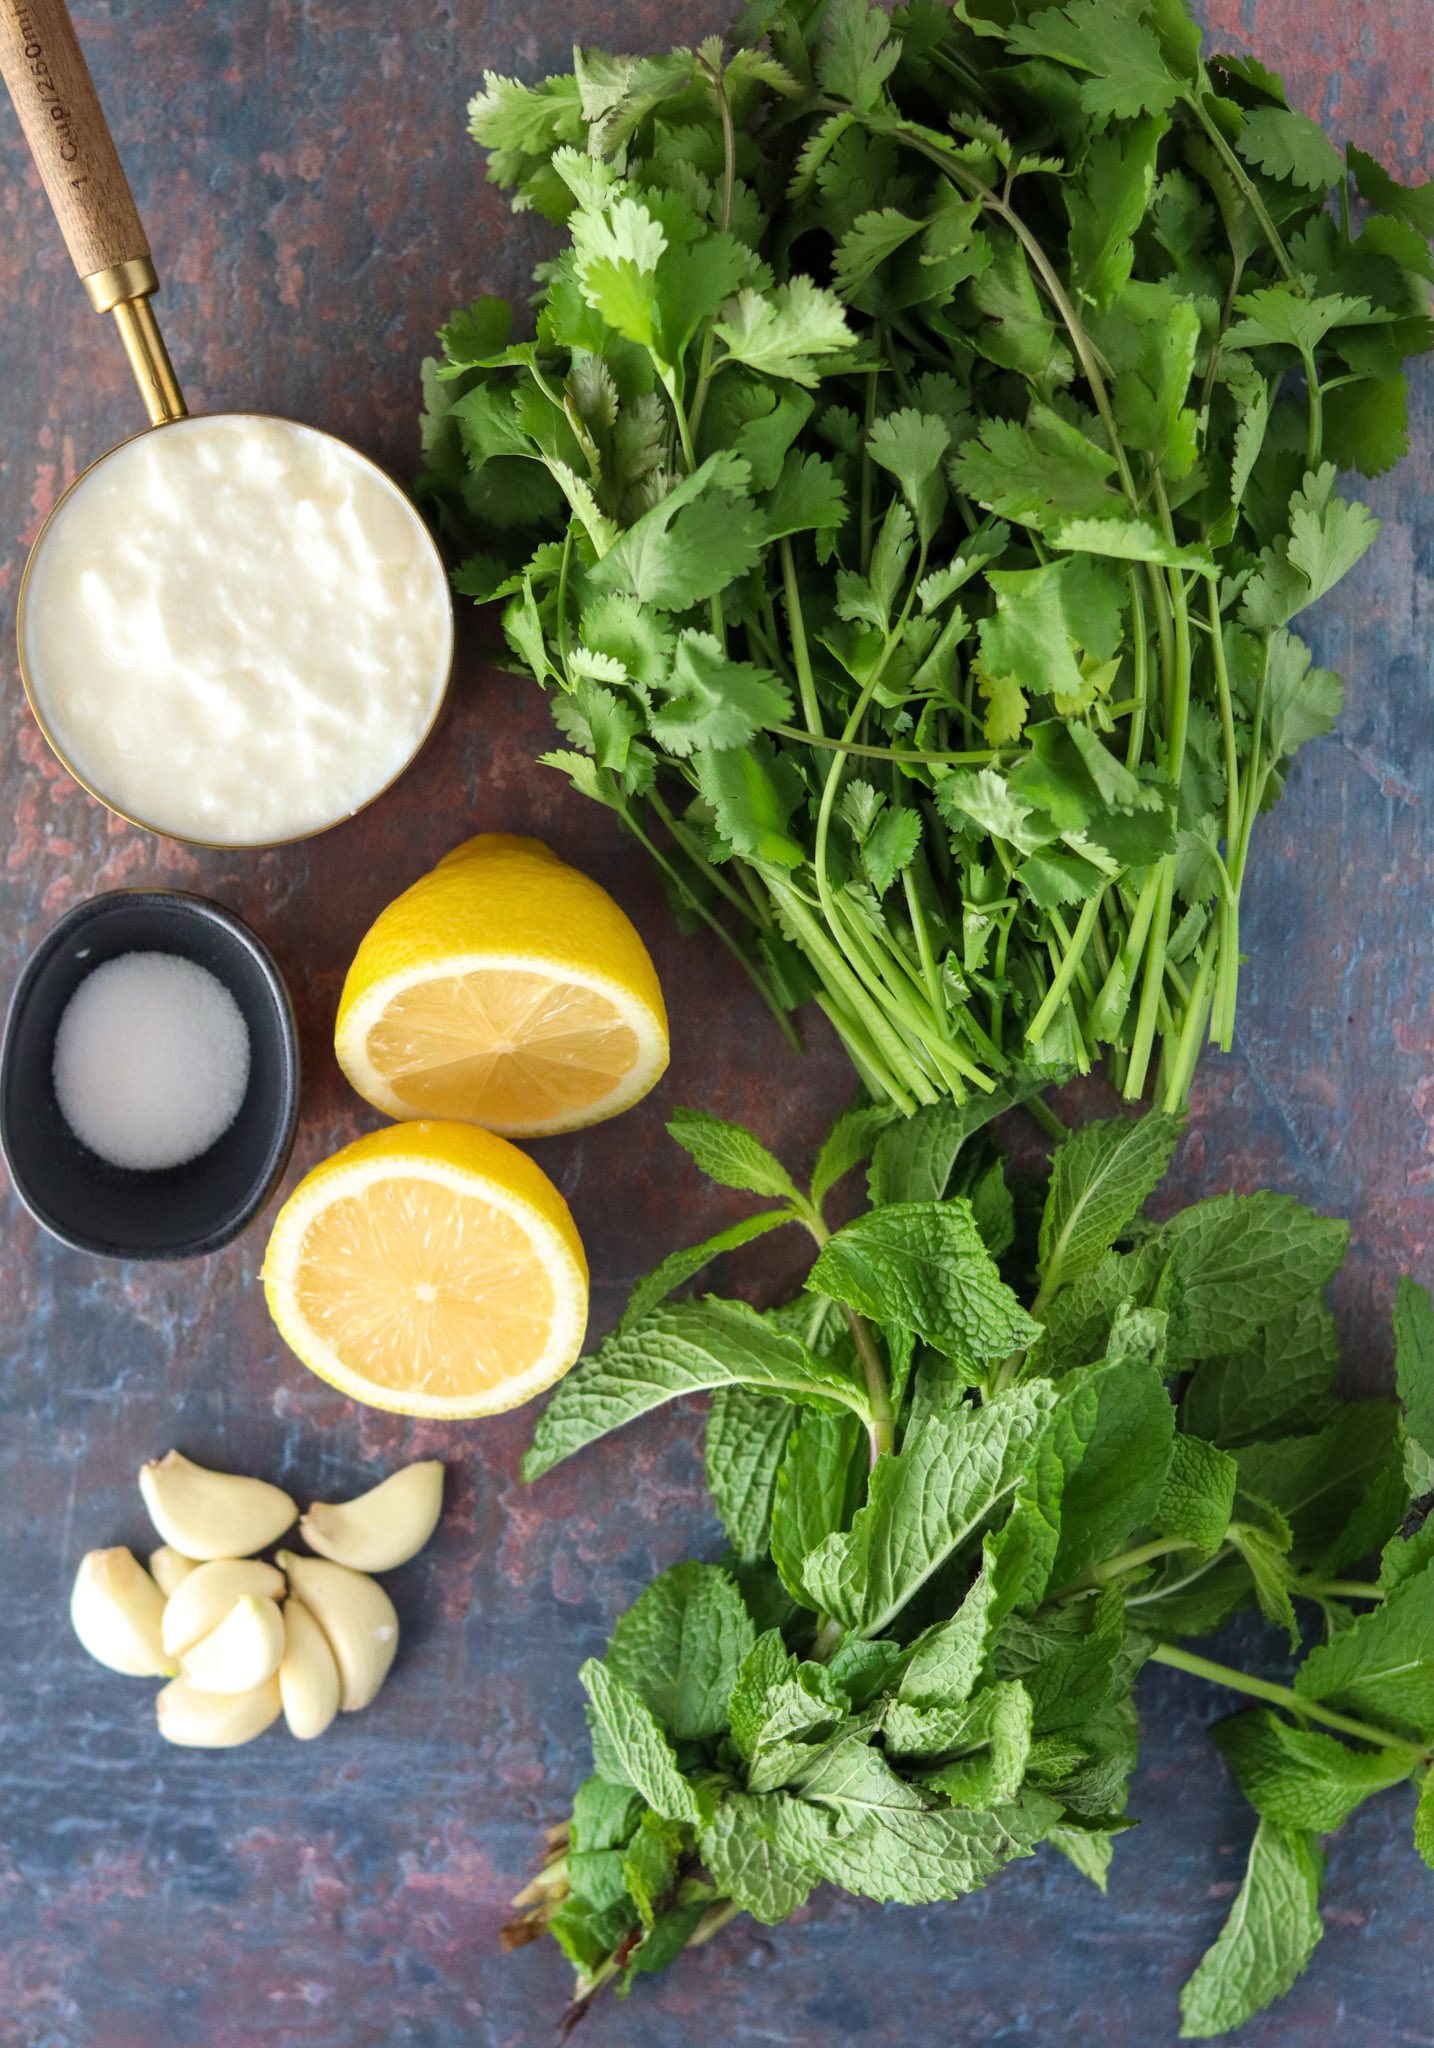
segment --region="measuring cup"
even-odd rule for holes
[[[17,621],[20,670],[30,708],[48,743],[75,781],[130,823],[195,844],[227,847],[283,843],[328,828],[383,794],[420,751],[440,714],[452,666],[453,612],[446,574],[428,529],[394,482],[344,441],[309,426],[245,412],[190,417],[151,305],[159,283],[143,228],[63,0],[7,0],[0,12],[0,68],[69,250],[96,312],[113,314],[152,425],[106,453],[71,484],[44,522],[21,580]]]

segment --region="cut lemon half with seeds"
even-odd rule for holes
[[[460,1119],[516,1138],[576,1129],[618,1114],[648,1092],[668,1066],[667,1016],[652,961],[630,921],[604,890],[534,840],[491,834],[468,841],[390,905],[365,935],[345,981],[334,1041],[341,1069],[362,1097],[392,1117]]]
[[[267,1249],[262,1275],[269,1307],[283,1338],[304,1364],[356,1401],[409,1414],[452,1419],[482,1416],[518,1405],[558,1379],[579,1357],[587,1320],[588,1271],[581,1241],[561,1194],[529,1158],[499,1137],[465,1124],[418,1121],[383,1130],[343,1149],[308,1174],[280,1210]]]

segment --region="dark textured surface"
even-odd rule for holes
[[[638,1427],[526,1491],[514,1476],[527,1418],[442,1430],[352,1408],[302,1371],[272,1335],[256,1280],[266,1224],[206,1265],[107,1267],[46,1243],[8,1199],[0,1274],[0,1490],[5,1626],[0,1641],[0,2041],[34,2047],[539,2048],[568,1980],[550,1945],[498,1956],[504,1906],[586,1764],[575,1667],[653,1570],[719,1542],[701,1490],[701,1419],[677,1413]],[[463,103],[485,65],[527,76],[563,65],[570,40],[658,44],[721,26],[722,4],[607,6],[579,0],[535,14],[407,0],[117,0],[82,7],[80,27],[166,281],[161,314],[193,407],[268,407],[333,430],[410,474],[417,365],[435,321],[479,287],[521,291],[533,232],[504,214],[463,134]],[[149,880],[205,890],[254,922],[295,988],[308,1071],[295,1173],[373,1121],[338,1078],[328,1041],[342,971],[372,914],[454,842],[480,827],[534,831],[613,888],[652,944],[673,1012],[674,1068],[658,1095],[616,1125],[534,1149],[566,1191],[590,1250],[603,1326],[633,1274],[744,1206],[701,1183],[660,1132],[679,1101],[742,1117],[799,1154],[848,1095],[849,1073],[829,1041],[794,1059],[716,950],[676,936],[637,852],[617,843],[608,818],[532,762],[547,725],[535,693],[465,657],[449,722],[419,767],[367,817],[307,845],[258,856],[194,853],[129,830],[90,804],[60,772],[22,711],[10,614],[27,543],[65,480],[141,419],[116,340],[89,315],[6,108],[1,106],[0,766],[10,827],[3,874],[4,981],[65,906],[99,887]],[[1270,1183],[1354,1219],[1355,1252],[1338,1292],[1355,1380],[1387,1385],[1383,1311],[1400,1264],[1428,1279],[1434,1172],[1430,902],[1431,396],[1428,371],[1418,378],[1413,454],[1370,498],[1387,523],[1378,547],[1316,619],[1317,655],[1346,671],[1350,706],[1337,735],[1302,754],[1287,797],[1257,836],[1238,1051],[1204,1066],[1177,1177],[1182,1195]],[[1153,1671],[1141,1688],[1148,1738],[1133,1807],[1149,1824],[1120,1843],[1108,1902],[1045,1852],[959,1907],[879,1910],[824,1893],[802,1924],[770,1932],[740,1924],[679,1969],[587,2022],[589,2048],[680,2048],[693,2041],[831,2048],[1174,2043],[1176,1989],[1219,1923],[1240,1870],[1250,1822],[1202,1730],[1220,1704],[1206,1688]],[[88,1546],[148,1540],[133,1474],[167,1445],[328,1498],[416,1455],[450,1460],[450,1508],[432,1550],[391,1582],[405,1625],[398,1669],[376,1706],[308,1747],[277,1734],[226,1756],[162,1749],[146,1686],[86,1660],[63,1620],[72,1570]],[[1240,2037],[1253,2048],[1381,2048],[1434,2042],[1428,1883],[1408,1844],[1409,1797],[1376,1800],[1332,1844],[1323,1947],[1295,1993]],[[1214,0],[1211,26],[1284,70],[1294,99],[1390,162],[1427,176],[1434,161],[1430,0]],[[1254,1627],[1250,1655],[1278,1657]]]

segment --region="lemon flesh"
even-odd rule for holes
[[[374,1106],[397,1118],[436,1117],[475,1123],[508,1136],[532,1136],[579,1128],[616,1114],[648,1092],[666,1068],[669,1050],[666,1012],[651,959],[631,923],[607,893],[535,841],[484,834],[456,850],[383,912],[362,941],[345,983],[334,1037],[340,1066],[353,1086]]]
[[[263,1271],[267,1301],[280,1332],[302,1362],[355,1400],[405,1413],[454,1419],[486,1415],[519,1404],[552,1383],[574,1363],[581,1349],[587,1313],[587,1267],[580,1240],[562,1197],[531,1160],[497,1136],[458,1123],[414,1122],[359,1140],[316,1168],[288,1198],[271,1234]]]

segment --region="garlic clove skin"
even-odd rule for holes
[[[162,1640],[174,1670],[175,1661],[218,1626],[236,1603],[248,1596],[266,1597],[272,1601],[282,1600],[286,1589],[283,1574],[272,1565],[252,1559],[206,1561],[185,1577],[165,1606],[162,1623]]]
[[[166,1545],[151,1553],[148,1562],[150,1573],[167,1601],[186,1577],[196,1569],[197,1560],[187,1557]]]
[[[272,1675],[259,1686],[243,1693],[217,1694],[203,1692],[179,1676],[157,1695],[158,1732],[168,1741],[181,1746],[204,1748],[226,1748],[238,1746],[262,1734],[279,1716],[281,1704],[277,1675]]]
[[[148,1462],[141,1470],[138,1483],[148,1512],[164,1543],[184,1556],[201,1561],[245,1558],[279,1540],[297,1518],[297,1506],[284,1491],[261,1480],[203,1469],[172,1449],[162,1460]]]
[[[252,1691],[276,1674],[285,1651],[285,1627],[278,1605],[272,1598],[250,1594],[237,1601],[216,1628],[200,1638],[180,1659],[180,1675],[188,1684],[205,1693],[232,1695]]]
[[[329,1560],[363,1572],[387,1571],[406,1563],[424,1547],[436,1528],[443,1505],[444,1467],[440,1460],[427,1460],[404,1467],[361,1496],[342,1504],[314,1504],[299,1523],[300,1534],[312,1550]]]
[[[161,1625],[165,1602],[159,1587],[126,1547],[89,1552],[80,1562],[71,1594],[70,1617],[77,1637],[91,1656],[112,1670],[131,1676],[172,1676],[177,1666],[165,1649]]]
[[[292,1590],[313,1614],[332,1650],[341,1679],[341,1710],[354,1712],[368,1705],[380,1689],[394,1658],[398,1642],[398,1617],[391,1601],[381,1587],[368,1576],[327,1560],[300,1556],[286,1551],[278,1553],[277,1563],[287,1573]]]
[[[284,1607],[285,1648],[278,1675],[283,1712],[290,1734],[301,1740],[310,1740],[326,1731],[339,1710],[341,1683],[335,1656],[317,1620],[300,1599],[291,1595]]]

